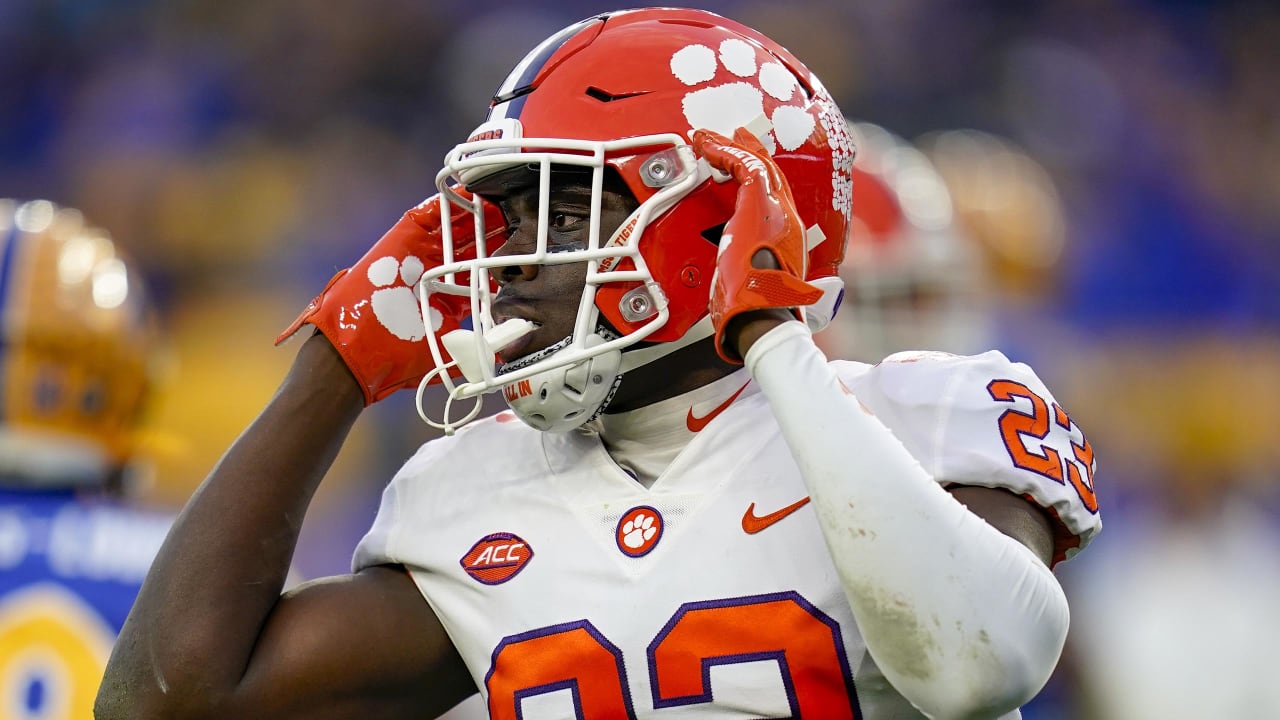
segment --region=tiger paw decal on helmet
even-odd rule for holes
[[[689,45],[676,52],[671,59],[671,71],[682,82],[693,87],[714,80],[721,66],[734,76],[746,79],[699,87],[685,96],[683,106],[684,114],[691,127],[728,131],[747,125],[760,115],[768,116],[774,130],[760,139],[772,155],[778,145],[787,150],[794,150],[811,136],[816,126],[813,116],[797,105],[776,105],[766,114],[765,97],[770,97],[780,103],[787,103],[800,95],[800,87],[793,75],[777,61],[758,62],[754,48],[744,40],[732,38],[722,41],[717,50],[699,44]]]
[[[684,96],[682,109],[691,129],[705,128],[730,137],[738,127],[751,127],[758,117],[767,117],[772,129],[759,134],[759,139],[772,157],[780,150],[793,152],[812,139],[820,124],[831,152],[834,170],[832,178],[833,208],[848,218],[851,213],[851,173],[855,150],[843,116],[815,76],[810,78],[817,91],[814,98],[820,107],[817,119],[804,105],[806,92],[789,69],[771,55],[761,52],[742,39],[731,38],[721,41],[716,49],[702,44],[686,45],[671,56],[670,69],[679,81],[694,89]]]

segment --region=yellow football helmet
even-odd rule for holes
[[[80,212],[43,200],[22,202],[0,198],[0,483],[36,487],[102,485],[118,479],[134,455],[139,415],[152,380],[158,325],[138,278],[107,232],[87,224]]]
[[[957,222],[979,247],[988,271],[988,279],[1006,302],[1035,303],[1056,293],[1061,260],[1067,241],[1065,211],[1055,183],[1046,167],[1010,139],[973,129],[935,131],[918,138],[917,145],[933,165],[949,191]]]

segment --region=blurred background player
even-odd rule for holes
[[[846,290],[833,324],[815,338],[828,355],[874,363],[895,352],[928,348],[959,354],[972,354],[995,348],[1008,351],[1014,334],[1002,332],[1022,314],[1039,311],[1052,290],[1052,278],[1065,238],[1061,206],[1053,182],[1038,162],[1006,138],[974,130],[951,130],[929,133],[914,144],[877,124],[850,119],[849,125],[856,147],[853,213],[845,256],[840,272]]]
[[[1055,318],[1064,296],[1065,253],[1068,233],[1063,201],[1053,178],[1039,159],[1009,138],[975,129],[952,129],[929,132],[915,140],[946,187],[955,224],[970,247],[976,248],[980,276],[978,292],[972,296],[991,345],[1020,356],[1025,361],[1047,361],[1046,354],[1060,351],[1062,339],[1070,335]]]
[[[988,349],[988,320],[981,297],[985,285],[979,249],[955,220],[950,192],[929,159],[918,148],[877,124],[859,121],[848,122],[856,149],[853,177],[853,209],[845,257],[839,272],[846,286],[842,304],[831,327],[815,337],[828,355],[874,363],[895,352],[928,348],[960,354],[971,354]]]
[[[0,198],[0,716],[6,720],[87,718],[113,641],[171,521],[165,513],[126,506],[121,500],[137,485],[147,483],[146,465],[139,460],[139,421],[156,373],[157,326],[139,279],[106,232],[88,224],[79,212],[41,200],[24,202]]]

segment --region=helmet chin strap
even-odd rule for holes
[[[623,352],[619,373],[622,374],[660,359],[674,352],[701,340],[711,337],[715,333],[709,313],[696,323],[679,339],[642,348],[632,348]]]
[[[528,425],[542,431],[563,432],[578,428],[597,417],[607,408],[625,372],[657,360],[693,343],[714,335],[709,316],[692,326],[679,340],[624,352],[616,350],[593,356],[571,365],[551,369],[503,387],[503,396],[511,410]],[[563,341],[506,365],[499,372],[514,370],[548,358],[565,349],[572,340],[567,336]],[[592,345],[606,342],[615,335],[610,329],[601,325],[587,342]]]
[[[599,415],[608,404],[617,388],[621,377],[619,370],[621,351],[614,349],[589,356],[577,362],[549,369],[503,386],[502,394],[511,410],[525,423],[538,430],[549,432],[564,432],[575,429]],[[571,345],[573,338],[569,336],[555,344],[505,365],[498,373],[527,367],[562,352]],[[585,339],[586,347],[591,348],[606,343],[612,333],[602,327]]]

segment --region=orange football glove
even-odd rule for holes
[[[311,324],[330,340],[360,385],[367,406],[403,388],[416,388],[426,374],[435,367],[424,333],[429,332],[421,313],[415,286],[426,270],[443,264],[443,253],[439,197],[437,193],[405,213],[355,265],[334,275],[321,293],[311,301],[294,322],[275,339],[277,346],[289,338],[304,324]],[[433,294],[429,302],[438,337],[457,328],[471,314],[469,297]],[[455,261],[475,259],[474,217],[455,205],[450,217]],[[485,202],[486,238],[492,239],[505,233],[505,223],[498,206]],[[459,282],[465,282],[465,275],[460,273]],[[497,246],[486,247],[491,253]]]
[[[694,132],[692,146],[715,169],[728,174],[739,184],[734,213],[722,233],[709,305],[717,351],[724,360],[737,364],[743,363],[735,349],[726,347],[724,331],[731,319],[744,312],[773,308],[792,309],[798,319],[803,319],[797,307],[814,304],[823,296],[821,291],[804,281],[807,270],[807,253],[805,231],[784,177],[759,140],[746,129],[738,128],[732,141],[714,132],[703,129]],[[761,249],[771,252],[779,264],[778,270],[752,267],[752,257]]]

